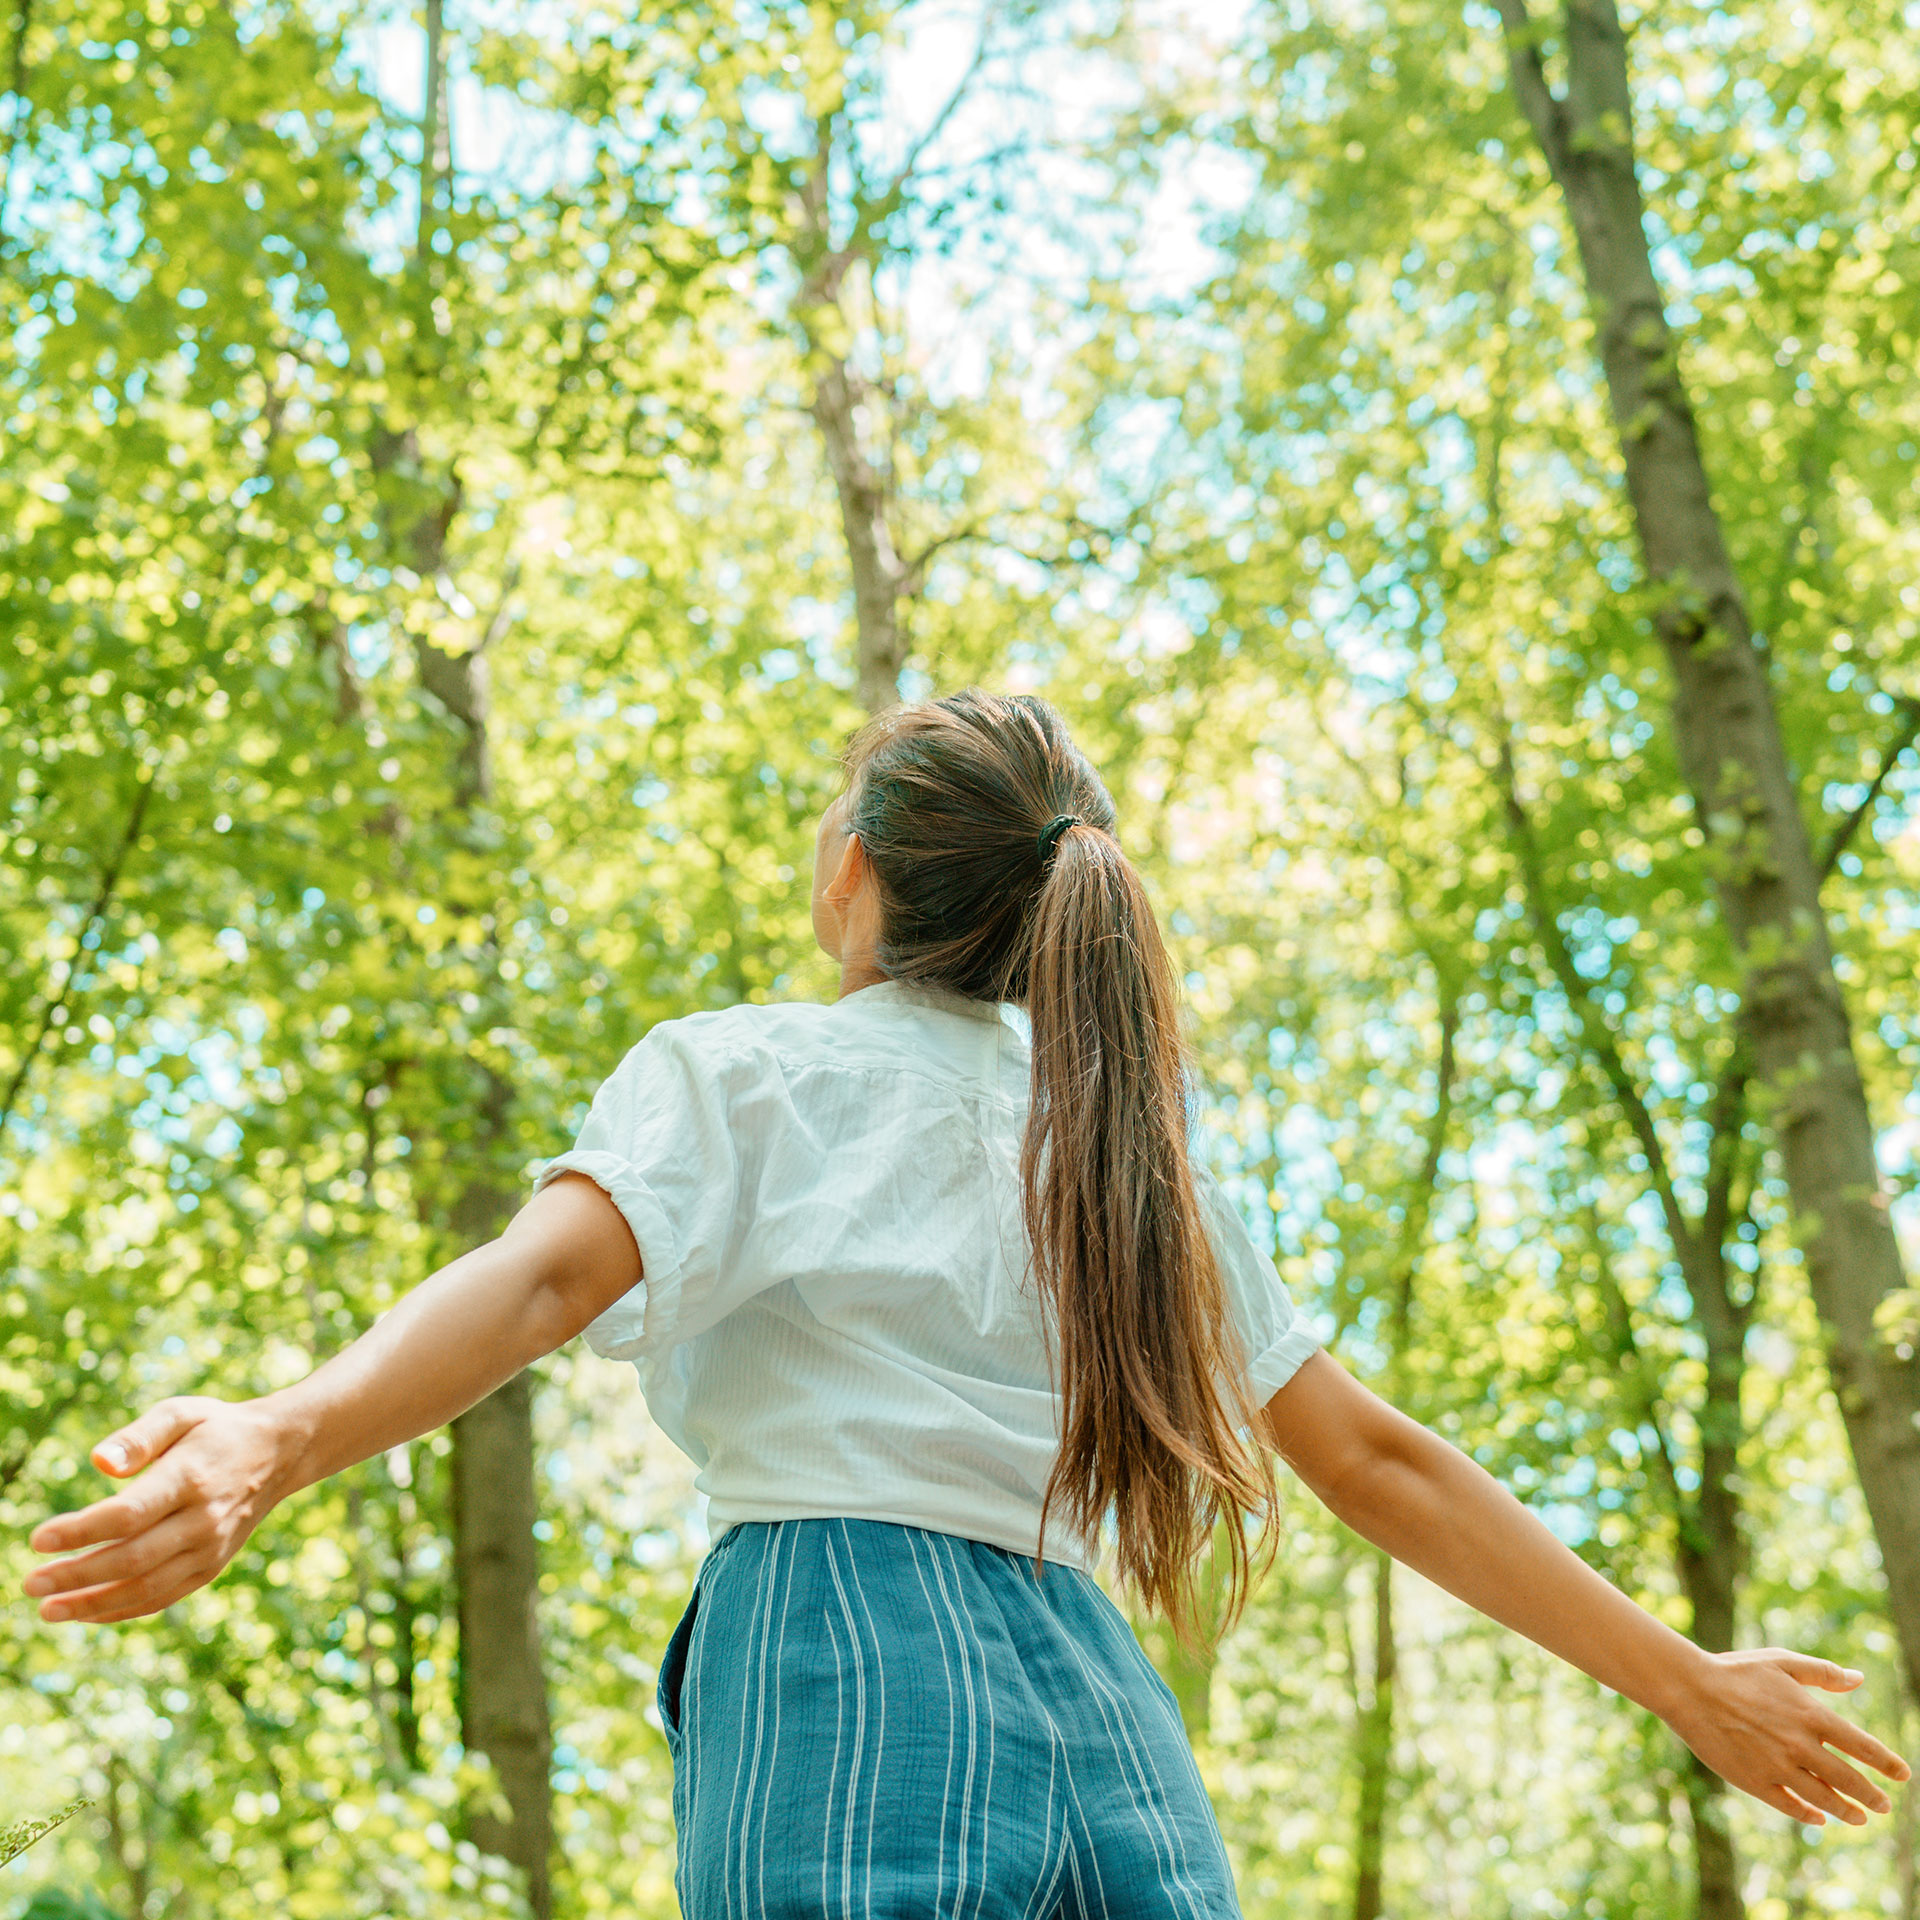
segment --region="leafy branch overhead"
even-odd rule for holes
[[[3,1867],[92,1803],[88,1798],[78,1798],[48,1815],[17,1823],[0,1830],[0,1867]]]

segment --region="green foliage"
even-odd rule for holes
[[[797,182],[824,119],[841,128],[833,217],[878,221],[830,342],[873,382],[906,554],[924,553],[908,686],[987,680],[1048,691],[1108,774],[1186,969],[1202,1086],[1201,1140],[1346,1361],[1384,1379],[1409,1220],[1423,1225],[1396,1390],[1624,1587],[1682,1624],[1673,1544],[1698,1456],[1704,1349],[1635,1141],[1542,945],[1500,777],[1507,742],[1556,925],[1648,1102],[1683,1199],[1698,1205],[1734,976],[1675,764],[1567,234],[1515,113],[1485,9],[1256,7],[1231,43],[1202,16],[1115,18],[1097,46],[1024,9],[904,194],[888,187],[931,110],[907,81],[929,28],[914,8],[673,6],[641,30],[590,9],[450,15],[454,166],[424,183],[414,101],[375,73],[388,26],[304,2],[263,12],[41,0],[27,20],[4,201],[0,693],[0,1571],[17,1583],[34,1521],[95,1497],[86,1444],[162,1393],[264,1391],[348,1340],[448,1253],[447,1206],[483,1147],[517,1184],[652,1021],[706,1006],[832,990],[807,928],[809,837],[856,709],[843,526],[810,419]],[[444,1436],[346,1473],[280,1509],[221,1582],[151,1622],[91,1631],[0,1608],[0,1806],[97,1801],[24,1863],[79,1901],[0,1874],[0,1914],[188,1912],[230,1897],[296,1915],[498,1913],[517,1896],[460,1825],[483,1780],[460,1747]],[[1920,667],[1912,43],[1896,11],[1771,6],[1641,23],[1635,42],[1652,213],[1721,504],[1761,626],[1818,841],[1863,801]],[[1657,1725],[1409,1583],[1388,1865],[1393,1910],[1623,1915],[1681,1911],[1687,1876],[1675,1752]],[[684,1464],[647,1428],[625,1371],[569,1351],[546,1364],[537,1409],[562,1913],[671,1914],[669,1773],[650,1688],[705,1534]],[[1356,1544],[1290,1494],[1280,1567],[1220,1656],[1204,1758],[1253,1915],[1347,1910],[1369,1616]],[[1742,1386],[1743,1632],[1867,1667],[1887,1726],[1895,1703],[1873,1563],[1759,1115],[1728,1255],[1757,1314]],[[1902,1217],[1920,1172],[1911,758],[1881,786],[1827,896]],[[1883,1907],[1899,1869],[1884,1833],[1800,1842],[1769,1814],[1739,1812],[1755,1918]],[[421,662],[481,648],[487,673],[489,786]],[[1455,1108],[1433,1182],[1420,1178],[1444,1001],[1461,1009]],[[505,1147],[485,1146],[489,1079],[513,1088]],[[1155,278],[1167,223],[1207,229]]]
[[[85,1890],[77,1896],[54,1888],[43,1888],[30,1899],[20,1920],[120,1920],[118,1916],[94,1893]]]
[[[0,1866],[4,1866],[83,1808],[88,1803],[83,1799],[77,1799],[47,1815],[11,1824],[0,1832]]]

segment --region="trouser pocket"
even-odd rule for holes
[[[661,1662],[656,1689],[656,1703],[661,1725],[672,1751],[678,1755],[681,1741],[681,1704],[696,1617],[701,1601],[700,1583],[696,1582],[692,1595],[670,1639]]]

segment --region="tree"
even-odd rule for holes
[[[1757,1093],[1779,1142],[1813,1290],[1828,1338],[1828,1362],[1880,1546],[1911,1688],[1920,1695],[1920,1368],[1877,1335],[1874,1314],[1906,1281],[1874,1150],[1874,1132],[1820,890],[1893,762],[1920,730],[1920,705],[1912,702],[1863,803],[1816,850],[1776,716],[1775,691],[1714,499],[1675,338],[1653,264],[1635,156],[1635,109],[1625,33],[1614,0],[1568,0],[1560,25],[1567,79],[1561,92],[1550,87],[1540,31],[1523,0],[1499,0],[1515,98],[1540,144],[1573,226],[1640,546],[1655,594],[1650,615],[1674,676],[1673,723],[1682,773],[1708,853],[1703,865],[1742,960],[1742,1046],[1752,1049]]]

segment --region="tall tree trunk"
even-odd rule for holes
[[[459,1703],[463,1744],[491,1758],[511,1813],[507,1819],[477,1808],[468,1820],[474,1842],[523,1869],[537,1920],[551,1913],[550,1860],[553,1842],[550,1782],[551,1731],[537,1618],[538,1568],[531,1371],[524,1371],[452,1423],[453,1532],[460,1648]],[[491,632],[469,651],[455,655],[418,636],[414,649],[422,683],[461,729],[454,788],[463,815],[490,797],[486,648]],[[446,1222],[450,1235],[464,1249],[497,1236],[514,1210],[516,1192],[497,1171],[510,1144],[511,1086],[489,1065],[469,1156],[473,1170],[453,1199]],[[489,996],[505,994],[496,971],[486,985]],[[467,908],[481,910],[494,904],[468,901]]]
[[[552,1905],[551,1731],[538,1622],[537,1502],[531,1372],[524,1372],[452,1422],[451,1499],[459,1642],[457,1688],[462,1742],[492,1760],[509,1812],[476,1806],[467,1813],[472,1840],[522,1869],[536,1920],[548,1920]],[[464,651],[450,652],[416,632],[412,649],[420,685],[452,723],[453,832],[462,832],[493,793],[487,651],[507,625],[512,573],[495,617]],[[441,376],[432,307],[441,272],[433,243],[445,220],[445,183],[451,169],[444,0],[425,0],[425,57],[418,215],[413,266],[418,307],[413,370],[424,395]],[[464,496],[457,467],[430,472],[415,427],[376,425],[369,446],[382,485],[388,542],[423,581],[446,571],[448,540]],[[502,1166],[511,1146],[512,1085],[490,1064],[481,1063],[477,1123],[462,1152],[466,1173],[446,1208],[443,1226],[462,1251],[498,1235],[515,1207],[516,1191]],[[506,999],[490,931],[475,961],[484,1000]],[[498,918],[499,900],[469,897],[458,905],[487,928]]]
[[[1740,1399],[1753,1297],[1737,1295],[1725,1249],[1745,1206],[1734,1199],[1742,1168],[1750,1062],[1743,1032],[1723,1067],[1710,1108],[1705,1202],[1696,1216],[1683,1207],[1654,1117],[1617,1043],[1593,983],[1579,972],[1559,917],[1539,844],[1520,796],[1511,748],[1502,744],[1499,775],[1534,930],[1576,1021],[1580,1048],[1601,1070],[1646,1165],[1648,1186],[1658,1201],[1686,1290],[1693,1329],[1706,1349],[1706,1390],[1697,1414],[1700,1442],[1697,1489],[1689,1494],[1677,1470],[1662,1392],[1638,1342],[1632,1307],[1612,1274],[1596,1235],[1600,1278],[1620,1362],[1629,1369],[1643,1419],[1658,1436],[1657,1466],[1677,1530],[1677,1570],[1691,1610],[1690,1637],[1709,1651],[1727,1651],[1734,1645],[1736,1591],[1745,1563],[1736,1477],[1742,1432]],[[1685,1781],[1695,1853],[1698,1920],[1739,1920],[1744,1915],[1721,1781],[1687,1755]]]
[[[1355,1839],[1354,1920],[1378,1920],[1382,1910],[1389,1800],[1391,1790],[1397,1655],[1391,1556],[1377,1552],[1373,1557],[1374,1627],[1369,1691],[1357,1735],[1360,1783]],[[1437,1192],[1440,1166],[1450,1126],[1456,1080],[1459,995],[1450,968],[1438,961],[1440,1040],[1436,1069],[1436,1102],[1426,1127],[1422,1161],[1393,1250],[1388,1286],[1386,1386],[1390,1399],[1402,1396],[1419,1265]],[[1411,917],[1412,903],[1403,897],[1403,911]]]
[[[860,241],[835,245],[830,182],[840,115],[829,110],[818,117],[815,150],[798,198],[800,224],[793,247],[803,278],[790,313],[802,339],[812,386],[810,410],[818,427],[837,498],[855,600],[858,698],[871,714],[896,704],[907,645],[903,611],[913,573],[896,548],[891,519],[897,503],[891,462],[871,452],[858,415],[874,391],[849,361],[854,327],[845,305],[849,275],[863,265],[871,274],[872,260]],[[869,222],[859,219],[854,230],[872,244]]]
[[[1736,1591],[1745,1560],[1735,1479],[1742,1427],[1740,1405],[1747,1312],[1734,1298],[1722,1250],[1696,1242],[1683,1258],[1696,1324],[1704,1334],[1707,1350],[1706,1390],[1697,1418],[1701,1437],[1698,1492],[1679,1514],[1678,1567],[1691,1612],[1690,1637],[1708,1652],[1727,1652],[1735,1645]],[[1743,1920],[1745,1910],[1738,1880],[1738,1865],[1728,1821],[1725,1782],[1689,1753],[1685,1781],[1696,1862],[1698,1920]]]
[[[1397,1672],[1391,1555],[1375,1551],[1373,1570],[1375,1612],[1370,1694],[1360,1727],[1361,1780],[1356,1838],[1356,1871],[1353,1907],[1354,1920],[1379,1920],[1382,1910],[1388,1793],[1391,1782],[1394,1692]]]
[[[1897,1910],[1900,1920],[1920,1920],[1920,1779],[1910,1779],[1896,1794],[1896,1823],[1894,1844],[1899,1902]],[[1912,1743],[1908,1742],[1904,1750],[1912,1752]]]
[[[1742,994],[1758,1084],[1780,1146],[1833,1382],[1881,1554],[1910,1687],[1920,1696],[1920,1363],[1904,1362],[1875,1334],[1874,1308],[1905,1280],[1875,1157],[1872,1125],[1819,895],[1821,873],[1801,814],[1766,670],[1716,511],[1647,242],[1636,166],[1626,41],[1614,0],[1567,0],[1563,15],[1568,80],[1563,96],[1550,89],[1526,0],[1498,0],[1515,94],[1540,143],[1571,218],[1624,460],[1627,490],[1648,572],[1664,593],[1654,620],[1675,680],[1675,740],[1708,848],[1714,891],[1747,971]]]
[[[821,433],[835,486],[854,589],[858,656],[858,695],[870,713],[897,703],[906,644],[902,611],[906,580],[889,528],[890,485],[885,470],[866,455],[858,428],[854,381],[845,360],[823,354],[824,365],[816,383],[812,411]]]
[[[539,1571],[533,1526],[538,1516],[532,1440],[532,1374],[526,1370],[453,1422],[453,1513],[459,1637],[459,1706],[462,1741],[469,1750],[486,1754],[495,1768],[510,1814],[476,1807],[467,1817],[474,1844],[509,1860],[526,1872],[531,1909],[542,1920],[552,1912],[550,1869],[552,1834],[550,1782],[551,1734],[536,1610]]]

